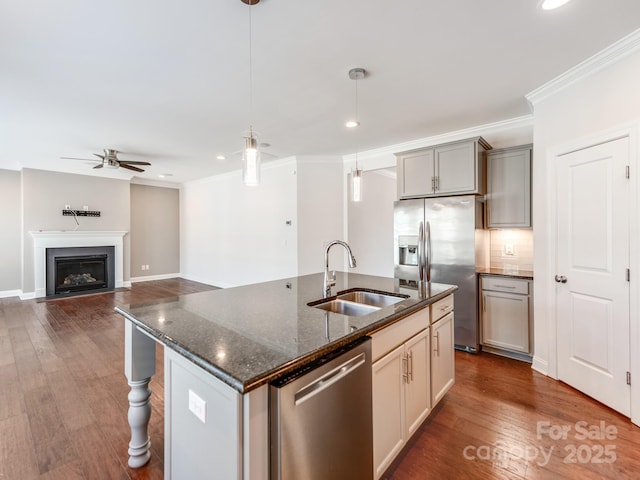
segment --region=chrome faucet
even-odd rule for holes
[[[332,240],[327,246],[324,255],[325,266],[324,271],[324,285],[323,298],[331,297],[331,287],[336,284],[335,272],[329,273],[329,252],[332,246],[336,245],[340,245],[344,247],[347,251],[349,258],[349,267],[352,268],[356,267],[356,260],[352,253],[351,249],[347,243],[339,240]]]

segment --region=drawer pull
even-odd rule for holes
[[[502,288],[515,289],[516,287],[517,286],[509,285],[503,285],[497,284],[496,283],[495,288]]]

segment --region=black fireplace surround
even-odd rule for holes
[[[111,290],[115,289],[115,246],[96,246],[93,247],[46,248],[46,297],[52,297],[67,296]]]

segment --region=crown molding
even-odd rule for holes
[[[180,189],[180,183],[168,181],[157,180],[138,177],[134,176],[131,180],[130,183],[135,185],[139,185],[156,187],[167,188]]]
[[[640,28],[601,51],[529,93],[524,96],[529,102],[533,106],[550,97],[573,84],[582,80],[640,50]]]
[[[418,149],[441,144],[489,134],[515,128],[525,127],[533,125],[533,115],[530,114],[522,116],[482,125],[472,127],[442,134],[419,139],[370,150],[358,153],[358,160],[364,160],[386,156],[393,156],[397,153]],[[346,165],[355,162],[355,154],[350,154],[342,157]]]

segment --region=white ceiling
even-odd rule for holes
[[[292,155],[344,155],[530,114],[524,95],[640,27],[640,0],[576,0],[554,12],[537,9],[538,0],[263,0],[252,8],[253,62],[253,126],[271,147],[264,150],[280,157]],[[139,178],[156,181],[161,173],[173,174],[168,180],[182,182],[240,168],[241,133],[249,127],[249,7],[240,0],[58,0],[52,3],[39,0],[6,1],[0,4],[0,168],[18,169],[23,167],[130,178],[132,172],[111,169],[93,170],[88,162],[58,159],[62,156],[88,158],[106,148],[120,149],[122,159],[150,161],[153,165]],[[358,83],[361,127],[349,131],[343,124],[355,111],[355,84],[347,75],[351,67],[364,67],[370,75]],[[228,160],[215,160],[222,152]]]

